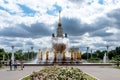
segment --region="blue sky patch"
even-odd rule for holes
[[[8,4],[8,1],[6,0],[3,1],[5,2],[3,3]]]
[[[0,10],[6,10],[4,8],[0,6]]]
[[[55,15],[55,10],[47,10],[47,14],[51,15]]]
[[[6,9],[1,6],[0,5],[0,10],[3,10],[7,12],[11,15],[17,14],[14,12],[10,12],[10,11]]]
[[[56,11],[62,10],[61,6],[60,6],[56,4],[52,5],[56,8]]]
[[[31,9],[28,7],[24,5],[18,4],[19,7],[20,5],[20,7],[23,11],[25,15],[30,15],[28,16],[33,15],[37,12],[35,10]]]
[[[98,0],[99,5],[100,4],[103,4],[104,2],[104,0]]]
[[[56,15],[56,11],[58,13],[59,10],[62,10],[61,6],[60,6],[56,4],[52,5],[56,8],[52,10],[47,10],[47,14],[52,15]]]

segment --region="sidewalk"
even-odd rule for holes
[[[107,67],[103,67],[99,66],[101,67],[95,66],[88,66],[90,67],[86,66],[78,66],[76,67],[82,70],[82,71],[94,76],[95,77],[100,80],[120,80],[120,69],[111,68]]]
[[[0,80],[18,80],[26,76],[27,75],[31,74],[33,71],[37,71],[43,68],[41,67],[35,67],[37,66],[31,67],[33,66],[29,67],[25,66],[26,67],[22,70],[20,70],[20,68],[14,71],[15,70],[10,71],[9,68],[1,69],[0,70]]]

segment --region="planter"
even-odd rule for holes
[[[79,69],[78,68],[68,67],[54,66],[49,66],[51,67],[46,67],[43,69],[37,72],[34,72],[30,75],[22,79],[23,80],[98,80],[84,73]]]

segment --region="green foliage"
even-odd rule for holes
[[[116,55],[120,55],[120,47],[116,47]]]
[[[109,59],[115,58],[116,54],[116,51],[114,50],[110,50],[112,51],[109,51],[108,55]]]
[[[104,54],[107,53],[107,57],[108,55],[109,60],[113,60],[114,59],[116,61],[119,59],[120,62],[120,56],[119,58],[120,54],[120,47],[116,47],[115,50],[112,50],[107,52],[107,50],[102,50],[104,51],[97,50],[92,53],[93,54],[89,53],[88,54],[88,60],[91,62],[93,62],[96,61],[94,62],[98,61],[94,59],[97,58],[103,60]],[[82,59],[87,59],[87,53],[83,53],[85,54],[82,54]],[[92,60],[90,59],[93,58]],[[92,56],[91,57],[91,55],[92,55]]]
[[[30,80],[30,76],[28,76],[22,79],[23,80]]]
[[[8,54],[3,50],[5,49],[0,49],[0,60],[2,60],[4,55],[4,59],[6,60],[8,59]]]
[[[116,61],[120,61],[120,55],[116,55],[115,58]]]
[[[90,53],[85,53],[82,55],[82,59],[87,59],[87,55],[88,55],[88,59],[90,59],[91,55]]]
[[[4,49],[0,49],[0,52],[5,52]]]
[[[100,62],[100,58],[91,58],[93,59],[89,59],[88,62],[96,63]]]
[[[119,67],[120,63],[120,55],[116,55],[116,57],[115,58],[117,67]]]
[[[120,69],[120,66],[115,66],[114,68]]]
[[[18,51],[14,52],[15,59],[17,60],[21,60],[21,59],[25,60],[25,61],[34,59],[36,57],[36,53],[34,52],[24,52],[21,50],[16,50]],[[6,60],[10,60],[12,55],[11,51],[10,53],[7,53],[3,50],[5,49],[0,49],[0,60],[3,60],[3,54],[4,56],[5,61]]]
[[[120,56],[120,46],[118,47],[116,47],[115,50],[108,51],[108,53],[105,49],[104,51],[98,50],[94,51],[91,55],[91,52],[90,54],[88,50],[88,53],[86,53],[82,54],[82,59],[87,59],[88,56],[88,60],[91,62],[95,62],[99,60],[95,60],[95,58],[101,59],[102,60],[104,56],[105,53],[107,53],[109,60],[115,59],[113,60],[118,61],[118,58],[120,62],[120,58],[117,56]],[[27,51],[29,52],[23,52],[22,50],[18,50],[13,54],[15,55],[15,59],[19,60],[22,59],[26,61],[29,60],[35,59],[35,58],[37,54],[35,52],[31,52]],[[12,53],[8,53],[4,51],[6,50],[3,49],[0,49],[0,60],[2,60],[3,59],[3,55],[5,60],[7,60],[11,59],[11,57]],[[93,59],[91,59],[92,57]]]

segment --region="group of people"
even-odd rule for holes
[[[14,66],[14,70],[16,70],[18,65],[17,60],[12,61],[11,59],[9,62],[10,70],[12,70],[12,66]],[[21,71],[22,69],[23,71],[24,65],[24,64],[23,60],[20,60]]]

